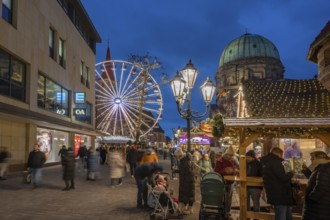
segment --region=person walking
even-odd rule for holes
[[[66,191],[67,191],[71,189],[75,189],[74,179],[75,173],[75,158],[73,149],[70,146],[67,150],[66,154],[64,155],[62,160],[63,170],[63,179],[65,182],[65,188],[61,190]],[[69,187],[69,183],[70,181],[70,185]]]
[[[262,166],[259,160],[256,159],[256,154],[254,150],[249,150],[246,154],[246,176],[251,177],[262,177]],[[253,202],[253,211],[258,212],[260,211],[260,199],[261,195],[262,187],[252,186],[248,186],[247,189],[247,210],[251,210],[250,199],[251,198]]]
[[[110,174],[110,184],[113,188],[115,180],[118,180],[118,184],[116,185],[122,185],[122,177],[124,176],[125,170],[125,165],[126,163],[122,156],[122,154],[117,151],[116,151],[114,147],[113,146],[110,150],[109,160],[108,162]]]
[[[141,159],[140,164],[141,165],[145,163],[158,163],[158,158],[157,154],[154,149],[150,146],[148,146]]]
[[[98,173],[98,168],[99,164],[98,161],[98,157],[97,153],[93,147],[89,147],[89,149],[87,153],[87,171],[86,180],[88,180],[95,181]]]
[[[40,151],[40,147],[39,144],[35,144],[34,147],[33,151],[30,152],[28,157],[28,161],[27,165],[29,170],[30,168],[31,172],[31,178],[33,185],[33,189],[40,187],[41,178],[42,174],[42,168],[44,164],[46,161],[46,157],[44,153]]]
[[[104,165],[105,164],[107,151],[105,146],[103,142],[99,148],[100,160],[101,165]]]
[[[127,153],[127,157],[126,159],[130,167],[130,171],[131,177],[134,177],[134,172],[136,168],[137,162],[137,149],[133,144],[128,151]]]
[[[262,174],[263,172],[263,180],[265,191],[266,189],[267,201],[268,203],[274,206],[275,212],[275,220],[292,220],[291,206],[295,204],[294,203],[293,192],[291,186],[291,180],[293,176],[293,171],[286,171],[283,164],[283,151],[280,147],[275,147],[271,149],[270,153],[260,159],[263,167]]]
[[[326,152],[318,151],[313,153],[313,160],[312,165],[314,161],[319,161],[315,168],[312,169],[312,172],[309,178],[305,193],[305,203],[303,211],[303,220],[325,220],[329,219],[330,213],[329,205],[330,203],[330,191],[329,187],[330,179],[330,162],[329,157],[324,153]]]
[[[224,155],[216,160],[215,172],[219,173],[222,176],[232,175],[236,175],[237,171],[235,165],[234,159],[235,155],[234,149],[232,147],[228,147]],[[234,182],[232,181],[225,181],[225,202],[226,206],[225,208],[226,216],[229,220],[230,219],[231,213],[230,214],[231,208],[233,191],[234,187]]]
[[[193,161],[192,155],[189,153],[184,153],[182,149],[181,148],[177,148],[177,149],[174,154],[176,154],[175,155],[179,161],[179,165],[178,170],[174,171],[178,173],[179,173],[179,199],[180,203],[179,206],[182,212],[186,214],[192,214],[193,212],[193,204],[195,201],[195,164]]]
[[[7,171],[9,159],[10,157],[10,152],[9,154],[8,149],[9,148],[1,146],[3,147],[0,148],[0,180],[6,180],[5,175]]]
[[[163,171],[162,165],[161,167],[158,163],[144,163],[136,168],[134,175],[136,183],[138,189],[137,196],[137,208],[140,209],[147,208],[148,206],[148,192],[147,181],[152,181],[152,179],[153,175],[159,172]]]
[[[58,153],[58,155],[61,159],[61,165],[64,166],[63,162],[64,158],[64,157],[67,153],[68,151],[65,145],[64,144]]]
[[[85,145],[81,145],[79,148],[78,152],[79,160],[79,165],[78,169],[79,167],[78,172],[80,169],[81,166],[83,168],[81,169],[86,169],[87,165],[87,159],[88,151],[86,146]]]

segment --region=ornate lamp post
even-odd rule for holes
[[[186,119],[187,123],[187,145],[189,153],[191,150],[190,134],[191,120],[195,118],[200,118],[206,115],[209,109],[209,105],[212,100],[214,94],[215,88],[212,82],[208,77],[201,87],[200,86],[203,96],[203,98],[206,104],[206,109],[205,113],[200,115],[197,111],[193,111],[189,108],[191,108],[191,91],[194,86],[198,74],[198,70],[194,66],[190,59],[189,62],[179,73],[178,71],[176,75],[171,81],[171,85],[174,96],[175,97],[178,110],[182,118]],[[183,109],[186,100],[187,105],[186,109]]]

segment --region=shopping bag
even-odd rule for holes
[[[23,183],[28,184],[32,183],[31,182],[31,171],[29,170],[25,170],[27,171],[23,171]]]

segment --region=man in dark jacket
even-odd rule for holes
[[[134,175],[138,189],[137,196],[137,208],[140,209],[148,207],[147,202],[148,190],[147,183],[148,179],[150,182],[152,179],[153,174],[158,173],[156,172],[161,172],[163,169],[159,164],[155,163],[146,163],[136,168]],[[142,201],[143,199],[144,204],[143,206]]]
[[[127,158],[126,159],[130,166],[130,172],[132,177],[134,177],[134,172],[136,168],[137,160],[137,150],[135,146],[133,144],[128,151],[127,156]]]
[[[63,167],[64,165],[63,163],[64,157],[67,153],[68,151],[65,145],[64,144],[58,153],[58,155],[61,159],[61,163]]]
[[[246,169],[246,175],[249,177],[262,177],[262,166],[260,162],[256,159],[255,152],[254,150],[251,150],[246,153],[246,164],[247,162]],[[247,189],[247,209],[250,210],[250,197],[252,198],[253,204],[253,211],[260,211],[260,200],[262,188],[254,186],[248,186]]]
[[[313,171],[310,177],[306,188],[305,197],[305,202],[303,214],[303,220],[328,220],[330,217],[330,190],[329,186],[330,180],[330,163],[329,158],[325,155],[329,162],[317,165]]]
[[[42,167],[44,164],[46,160],[45,154],[44,153],[40,151],[40,147],[39,144],[35,144],[34,146],[34,150],[29,153],[28,162],[27,166],[31,171],[31,178],[33,183],[33,187],[34,189],[40,186],[41,177],[42,173]]]
[[[264,187],[266,191],[268,203],[272,204],[275,209],[275,220],[292,220],[292,215],[290,206],[294,205],[293,193],[291,186],[291,179],[293,176],[293,172],[286,172],[282,162],[284,161],[282,157],[283,155],[283,150],[278,147],[274,147],[269,154],[261,158],[261,162],[263,166],[263,177]]]

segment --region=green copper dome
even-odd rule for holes
[[[259,35],[253,34],[245,34],[232,41],[224,50],[221,55],[219,63],[219,68],[226,63],[237,60],[245,58],[260,57],[269,57],[274,58],[280,60],[279,52],[274,44],[266,38]]]

